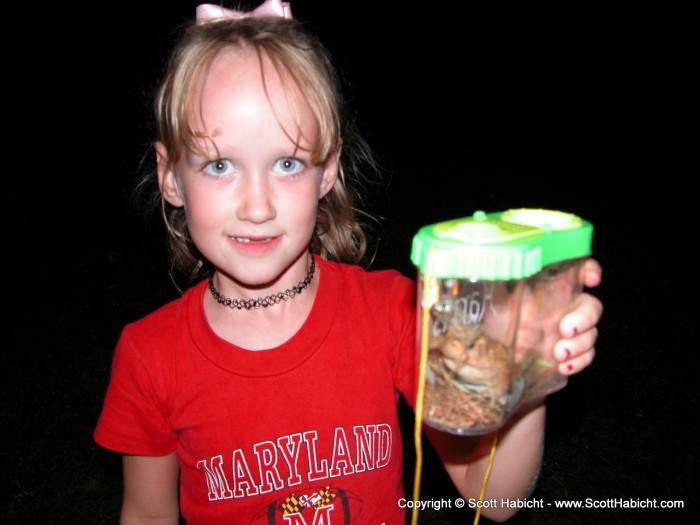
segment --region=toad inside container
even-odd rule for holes
[[[411,258],[418,271],[418,301],[421,314],[418,319],[419,377],[416,411],[431,426],[456,434],[476,435],[498,429],[523,402],[561,387],[561,379],[544,386],[540,381],[552,377],[553,360],[546,361],[545,339],[554,320],[571,300],[573,289],[551,309],[543,298],[551,293],[558,294],[569,285],[550,286],[540,273],[547,265],[553,275],[574,275],[560,269],[558,257],[577,259],[584,255],[580,250],[556,251],[557,244],[567,243],[567,235],[548,226],[548,222],[535,219],[535,212],[542,212],[540,218],[561,212],[522,209],[490,214],[478,211],[472,217],[443,222],[421,228],[414,238]],[[579,220],[575,229],[589,223]],[[521,319],[523,310],[529,319]],[[523,363],[528,363],[527,377]],[[539,296],[538,307],[532,306]]]

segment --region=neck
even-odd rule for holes
[[[243,309],[248,310],[252,309],[267,308],[278,304],[283,301],[287,301],[294,298],[303,292],[312,281],[315,271],[315,261],[312,255],[310,265],[306,277],[301,281],[295,285],[285,290],[263,297],[252,299],[242,299],[230,298],[225,296],[219,292],[214,283],[213,276],[209,281],[209,290],[217,303],[225,307],[239,310]]]
[[[241,348],[249,350],[263,350],[278,347],[293,337],[304,324],[312,309],[321,277],[320,269],[316,267],[311,281],[301,294],[267,307],[262,306],[246,311],[245,307],[228,307],[218,302],[210,291],[206,291],[204,303],[205,314],[212,330],[221,338]]]

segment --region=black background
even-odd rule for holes
[[[594,291],[605,304],[595,363],[549,399],[548,435],[543,470],[534,496],[545,500],[630,498],[685,501],[685,511],[612,509],[568,511],[551,508],[520,512],[513,523],[686,523],[697,508],[698,397],[696,323],[697,226],[694,184],[697,172],[690,95],[692,61],[688,53],[687,13],[584,5],[546,7],[455,3],[411,7],[399,2],[297,1],[291,3],[295,16],[306,21],[331,50],[346,81],[360,127],[377,152],[387,178],[386,190],[373,196],[373,209],[386,218],[376,268],[393,267],[413,277],[409,242],[420,226],[473,213],[519,207],[543,207],[576,213],[595,224],[594,254],[604,267],[604,283]],[[19,31],[6,45],[5,167],[3,193],[6,292],[3,296],[7,335],[0,378],[0,418],[2,473],[0,523],[116,524],[120,490],[119,461],[95,445],[91,437],[107,384],[113,348],[121,328],[177,295],[170,282],[158,227],[143,223],[126,201],[151,139],[149,99],[177,25],[192,18],[196,2],[157,2],[70,6],[53,4],[5,14],[5,22]],[[456,498],[438,464],[428,460],[423,485],[425,498]],[[424,512],[422,523],[459,523],[473,519],[470,511]],[[408,432],[407,466],[412,461]]]

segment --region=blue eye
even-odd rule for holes
[[[292,174],[296,174],[302,171],[305,165],[300,161],[296,159],[288,157],[284,157],[279,159],[275,162],[274,169],[279,172],[287,175]]]
[[[235,171],[235,167],[231,161],[224,159],[219,159],[210,162],[205,166],[204,171],[210,175],[219,176],[223,176],[231,174]]]

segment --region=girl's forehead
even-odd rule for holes
[[[243,129],[252,133],[260,133],[271,128],[278,128],[293,142],[305,149],[314,147],[318,138],[318,126],[316,119],[303,94],[289,73],[283,69],[279,70],[268,57],[248,47],[221,51],[203,72],[194,89],[189,108],[189,127],[196,137],[236,136]]]
[[[194,87],[191,107],[195,109],[212,105],[214,110],[223,103],[238,103],[253,106],[264,104],[276,112],[284,112],[290,106],[301,107],[307,104],[304,96],[289,73],[282,68],[277,68],[265,54],[257,52],[249,47],[222,50],[202,72]]]
[[[264,89],[266,84],[276,84],[275,80],[278,75],[271,66],[270,61],[267,57],[258,55],[248,48],[224,49],[213,57],[210,63],[200,71],[196,87],[206,94],[218,89],[238,89],[252,85],[255,90]]]

